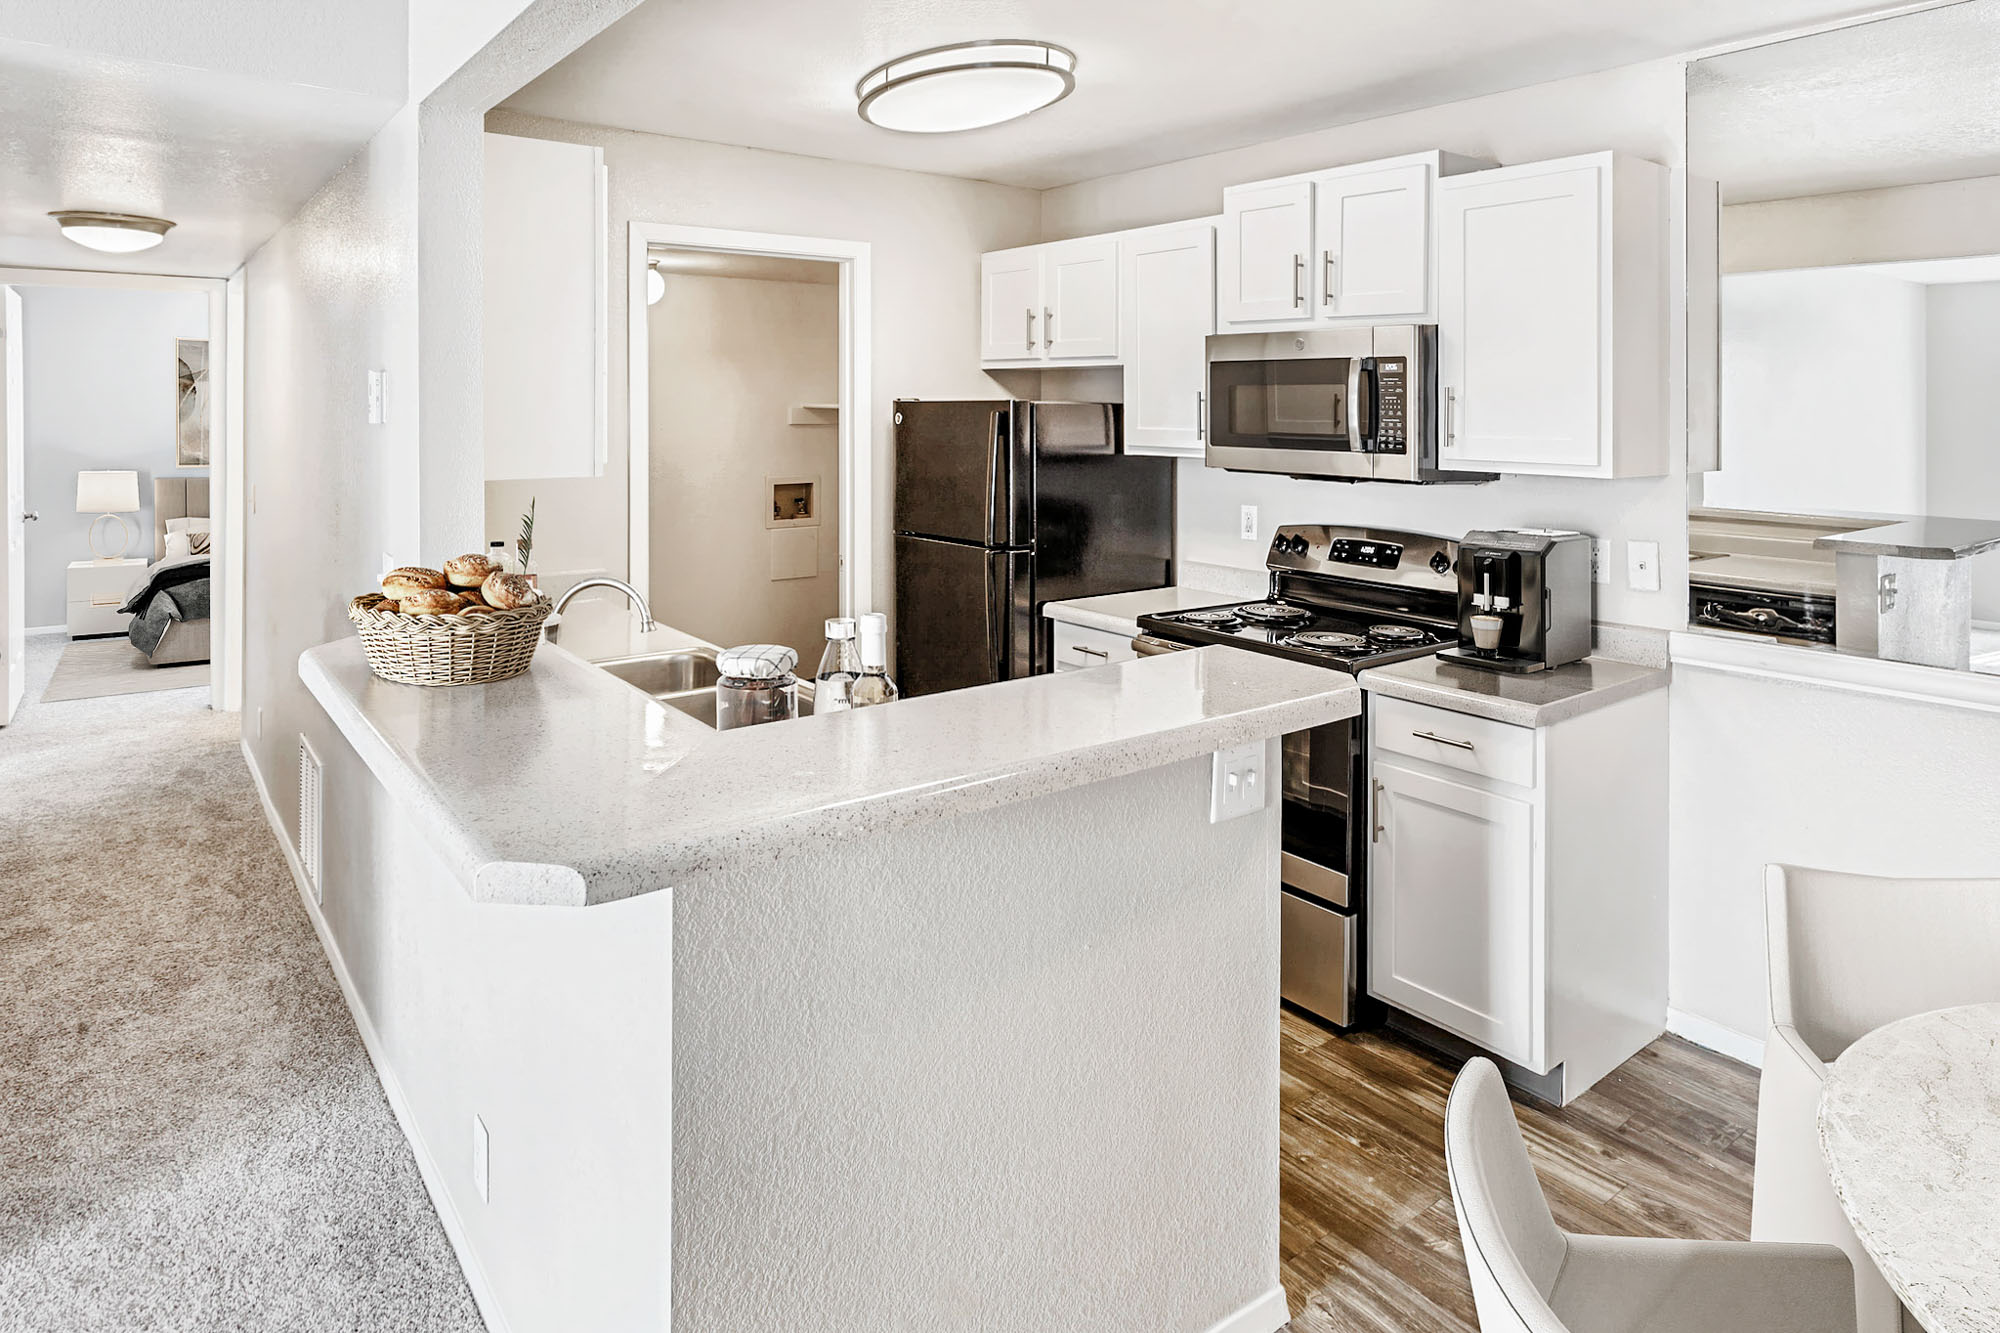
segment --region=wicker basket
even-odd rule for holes
[[[368,662],[376,675],[388,681],[423,686],[448,686],[487,683],[519,675],[528,669],[541,635],[541,626],[553,607],[547,599],[522,608],[469,615],[408,615],[376,609],[385,599],[376,593],[355,598],[347,611],[359,633]]]

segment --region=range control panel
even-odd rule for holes
[[[1407,532],[1327,525],[1280,525],[1267,553],[1266,565],[1270,570],[1310,572],[1328,576],[1427,588],[1456,596],[1457,584],[1453,575],[1459,544],[1449,539]]]
[[[1374,425],[1376,452],[1398,454],[1407,453],[1408,361],[1403,357],[1381,357],[1374,360],[1378,417]]]
[[[1392,570],[1400,563],[1404,548],[1401,544],[1382,541],[1346,539],[1336,539],[1330,542],[1324,558],[1329,562],[1353,565],[1362,565]]]

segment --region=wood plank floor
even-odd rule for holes
[[[1442,1156],[1443,1111],[1456,1064],[1390,1033],[1336,1036],[1287,1011],[1281,1020],[1281,1260],[1295,1333],[1476,1333],[1476,1323]],[[1568,1108],[1558,1110],[1516,1099],[1516,1110],[1558,1226],[1577,1232],[1739,1239],[1748,1235],[1757,1087],[1756,1071],[1672,1037],[1662,1037]]]

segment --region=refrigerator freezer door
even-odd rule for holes
[[[1006,401],[896,401],[895,409],[895,531],[995,547],[1028,543],[1026,535],[1016,540],[1017,492],[1029,494],[1031,467],[1018,459],[1015,405]]]
[[[995,682],[1028,672],[1018,666],[1032,651],[1032,641],[1023,647],[1022,621],[1031,601],[1031,553],[898,534],[895,545],[897,680],[906,698]]]
[[[1037,458],[1033,631],[1038,669],[1048,669],[1052,659],[1052,626],[1040,614],[1041,604],[1167,586],[1173,582],[1175,459],[1118,454],[1108,457],[1042,453]]]

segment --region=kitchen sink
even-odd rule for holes
[[[716,724],[717,710],[716,687],[721,675],[715,651],[707,648],[686,648],[660,654],[596,662],[596,666],[663,703],[713,728]],[[800,709],[802,716],[811,712],[813,685],[809,680],[799,682]]]

